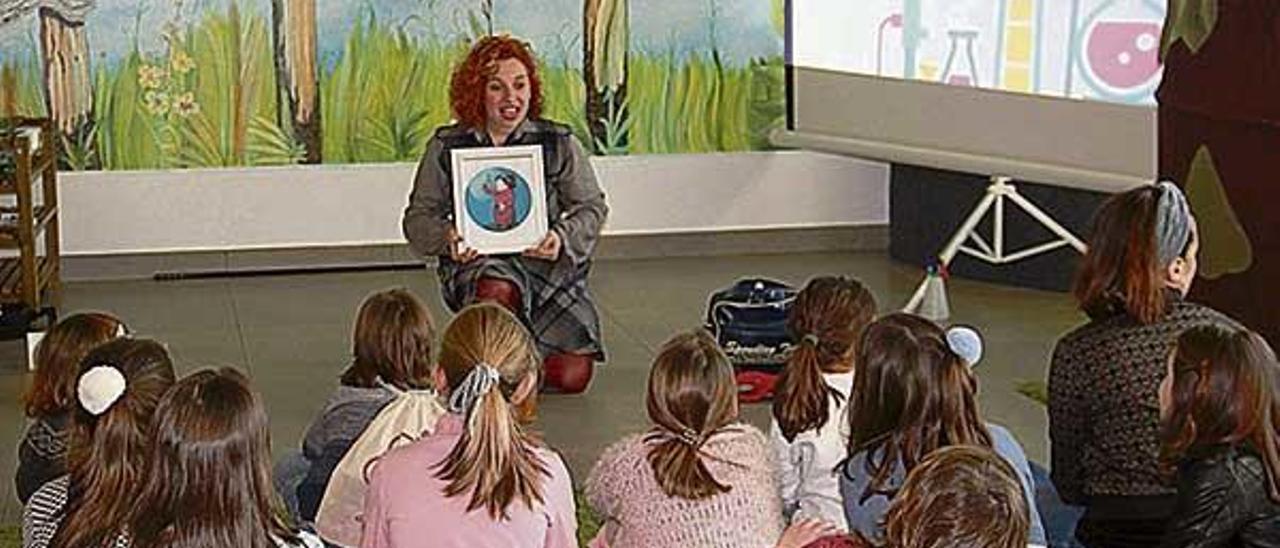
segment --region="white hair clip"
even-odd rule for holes
[[[127,386],[126,379],[118,369],[109,365],[99,365],[93,367],[79,377],[77,394],[81,406],[92,415],[100,415],[108,409],[121,397]]]
[[[955,326],[946,330],[945,335],[948,347],[971,367],[976,365],[982,358],[984,350],[984,344],[981,336],[976,329],[966,326]]]

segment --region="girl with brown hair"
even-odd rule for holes
[[[797,296],[788,319],[788,329],[797,344],[779,378],[774,398],[770,440],[778,459],[784,512],[791,521],[807,518],[820,518],[847,529],[839,487],[838,465],[845,457],[848,440],[845,415],[854,377],[854,359],[862,332],[874,317],[876,305],[873,295],[858,281],[834,277],[819,277],[810,281]]]
[[[321,548],[321,542],[311,534],[300,534],[290,523],[271,486],[268,420],[261,400],[249,387],[247,378],[234,368],[200,370],[180,380],[158,404],[151,427],[150,468],[129,520],[131,543],[134,548],[191,548],[224,547],[261,548],[294,547]]]
[[[935,450],[922,460],[909,474],[885,515],[885,533],[882,548],[942,548],[946,547],[1021,548],[1027,547],[1033,508],[1028,508],[1019,475],[1005,459],[988,448],[972,445],[956,445]]]
[[[1133,189],[1109,198],[1094,216],[1088,251],[1082,260],[1074,295],[1090,322],[1061,337],[1055,348],[1049,372],[1048,405],[1052,480],[1064,502],[1086,507],[1076,530],[1076,538],[1087,546],[1153,546],[1159,543],[1174,505],[1174,490],[1164,482],[1159,462],[1160,428],[1157,391],[1176,338],[1190,327],[1215,324],[1235,326],[1235,322],[1213,310],[1184,300],[1197,273],[1198,238],[1196,224],[1183,193],[1169,182]]]
[[[1179,337],[1159,394],[1163,426],[1161,462],[1177,479],[1176,502],[1161,547],[1275,546],[1280,538],[1280,397],[1276,394],[1279,371],[1275,354],[1260,336],[1249,331],[1218,326],[1200,326],[1187,330]]]
[[[586,152],[568,126],[542,118],[542,96],[537,60],[527,43],[508,35],[481,37],[454,70],[450,84],[450,101],[457,123],[437,129],[426,146],[403,217],[403,232],[415,254],[436,259],[443,299],[453,311],[478,301],[496,302],[514,312],[531,331],[545,366],[545,388],[570,394],[585,391],[593,374],[594,362],[605,359],[598,312],[587,286],[592,256],[609,210]],[[451,153],[453,149],[531,145],[542,146],[549,230],[537,244],[519,254],[483,256],[464,242],[455,227]]]
[[[374,466],[365,500],[363,548],[452,546],[575,547],[577,523],[571,481],[562,459],[527,428],[534,417],[540,363],[531,337],[514,315],[498,305],[485,303],[464,308],[445,329],[434,379],[438,390],[447,401],[449,413],[440,419],[434,432],[407,446],[390,451]]]
[[[605,522],[593,545],[620,548],[660,546],[716,546],[759,547],[774,546],[784,531],[775,467],[765,436],[752,426],[738,422],[737,389],[728,359],[712,338],[702,329],[675,335],[661,348],[650,372],[646,404],[653,426],[647,433],[629,436],[606,449],[591,471],[585,489],[587,500]],[[833,532],[829,528],[817,528],[800,537],[811,539]],[[797,547],[808,543],[788,538]]]
[[[81,360],[94,347],[124,334],[125,327],[122,321],[108,313],[81,313],[68,316],[51,327],[36,347],[33,359],[35,369],[32,383],[23,396],[25,414],[31,420],[18,447],[18,465],[15,477],[15,483],[19,499],[24,505],[39,486],[66,473],[65,461],[67,440],[72,412],[76,405],[76,384]]]
[[[1034,485],[1028,461],[1020,445],[1005,428],[983,422],[977,404],[978,383],[969,363],[952,347],[946,332],[929,320],[909,314],[897,313],[883,317],[868,326],[858,347],[857,368],[848,412],[849,436],[848,459],[843,465],[840,486],[849,527],[872,540],[880,539],[881,519],[909,473],[933,451],[951,445],[976,445],[992,449],[1017,470],[1031,515],[1030,542],[1045,545],[1045,533],[1033,500]]]
[[[406,289],[396,288],[376,292],[366,297],[357,311],[352,337],[352,362],[341,375],[339,386],[330,396],[323,409],[307,429],[302,445],[302,452],[286,455],[276,467],[275,482],[288,508],[305,521],[314,521],[333,472],[347,452],[383,408],[401,392],[430,387],[435,330],[430,313],[420,300]]]
[[[143,339],[121,338],[103,344],[90,351],[81,362],[77,386],[77,407],[72,417],[72,435],[67,461],[69,474],[47,483],[34,493],[24,509],[23,548],[78,548],[128,545],[125,535],[129,513],[137,502],[148,466],[149,437],[148,426],[159,401],[175,381],[174,369],[167,351],[160,343]]]

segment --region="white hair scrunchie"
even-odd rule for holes
[[[971,367],[975,365],[981,360],[984,350],[984,344],[980,334],[976,329],[966,326],[955,326],[946,330],[945,335],[948,347]]]
[[[469,412],[478,400],[492,389],[500,381],[500,374],[496,369],[485,363],[481,362],[474,367],[460,385],[451,394],[449,400],[449,410],[454,413],[461,414]]]
[[[99,365],[91,368],[79,377],[77,393],[81,406],[91,414],[97,416],[102,414],[114,404],[123,394],[127,386],[126,377],[116,368],[109,365]]]

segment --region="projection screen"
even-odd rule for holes
[[[787,5],[788,127],[774,136],[777,143],[876,159],[1095,190],[1115,191],[1150,182],[1156,173],[1156,118],[1154,92],[1160,81],[1159,42],[1165,8],[1163,0],[790,0]]]

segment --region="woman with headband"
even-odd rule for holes
[[[47,483],[34,493],[25,508],[23,518],[23,548],[127,547],[124,526],[141,490],[148,466],[149,438],[147,434],[150,421],[162,397],[176,380],[170,356],[161,344],[150,340],[121,338],[99,345],[82,359],[77,387],[77,407],[72,416],[72,436],[67,462],[69,474]]]
[[[1054,349],[1049,376],[1049,413],[1053,483],[1065,502],[1086,507],[1075,536],[1087,546],[1157,546],[1174,506],[1174,489],[1163,481],[1159,463],[1160,439],[1158,389],[1177,337],[1188,328],[1203,325],[1236,323],[1220,313],[1184,299],[1196,275],[1199,242],[1195,222],[1182,191],[1170,183],[1158,183],[1113,196],[1102,205],[1094,218],[1088,251],[1083,258],[1074,289],[1075,298],[1090,321],[1061,338]]]
[[[513,314],[501,306],[485,303],[464,308],[445,329],[434,378],[450,412],[440,419],[434,432],[408,446],[390,452],[375,464],[365,500],[362,548],[447,546],[576,547],[576,511],[570,478],[562,459],[529,430],[535,411],[540,363],[531,337]]]

